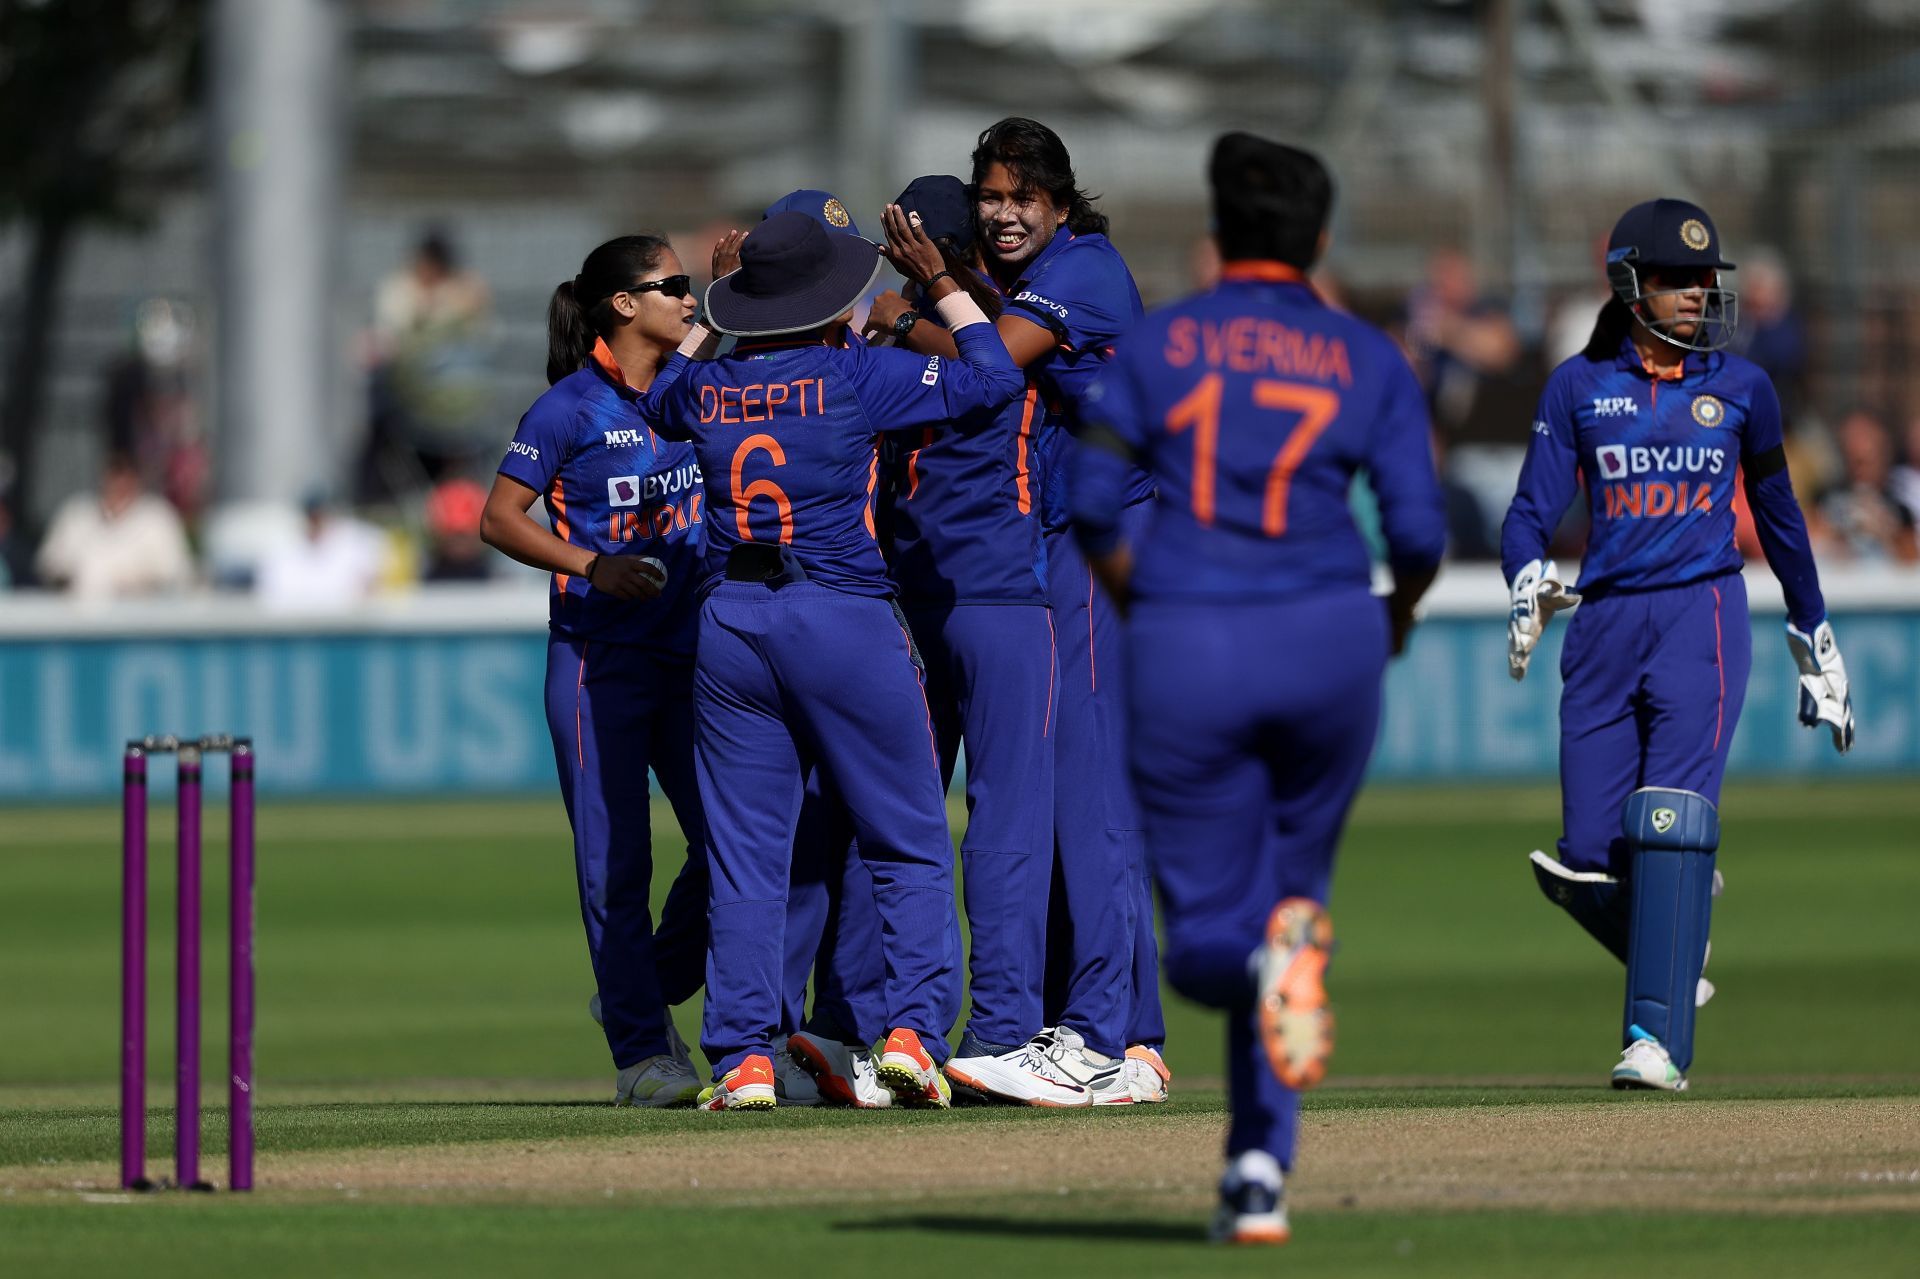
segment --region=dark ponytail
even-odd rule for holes
[[[1067,210],[1066,228],[1074,234],[1107,233],[1110,221],[1093,207],[1094,197],[1078,187],[1068,151],[1059,136],[1047,126],[1029,118],[1009,116],[980,133],[972,158],[972,184],[977,188],[989,168],[996,163],[1004,164],[1018,187],[1046,192],[1055,207]]]
[[[971,246],[964,254],[956,248],[952,237],[943,235],[935,238],[935,243],[941,254],[944,266],[960,289],[975,301],[989,321],[997,320],[1004,310],[1004,297],[994,289],[988,287],[977,272],[973,251]]]
[[[1582,355],[1590,361],[1610,361],[1619,351],[1622,342],[1632,328],[1634,316],[1627,304],[1616,296],[1609,299],[1602,307]]]
[[[578,276],[557,286],[549,303],[547,322],[549,346],[546,372],[550,386],[586,366],[596,339],[607,335],[614,329],[611,296],[638,282],[640,277],[657,267],[671,244],[663,234],[644,234],[615,238],[595,248],[584,261]]]

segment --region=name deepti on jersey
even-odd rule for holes
[[[1198,357],[1209,367],[1239,373],[1280,375],[1353,386],[1351,364],[1345,340],[1337,335],[1304,332],[1269,318],[1242,315],[1221,321],[1191,317],[1176,317],[1168,326],[1164,357],[1173,367],[1189,368]]]
[[[741,387],[705,385],[698,388],[698,404],[701,423],[742,424],[774,420],[777,410],[786,410],[781,416],[820,416],[824,411],[824,378],[805,378],[789,382],[757,383]]]

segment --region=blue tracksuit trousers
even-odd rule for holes
[[[1125,628],[1107,596],[1099,590],[1070,532],[1048,535],[1048,584],[1059,648],[1060,686],[1055,752],[1053,900],[1047,945],[1047,1023],[1067,1025],[1080,1033],[1093,1051],[1123,1055],[1135,1019],[1134,996],[1140,890],[1136,878],[1146,862],[1140,812],[1127,771],[1127,707],[1125,697]],[[1153,505],[1141,502],[1122,515],[1122,530],[1137,543]]]
[[[573,834],[577,885],[608,1045],[618,1069],[667,1051],[666,1008],[690,998],[704,982],[707,942],[703,815],[694,775],[691,661],[636,647],[577,640],[554,633],[549,642],[544,696],[561,789]],[[648,769],[652,768],[688,840],[689,857],[667,896],[656,931],[648,903],[653,872]]]
[[[726,581],[703,603],[694,684],[697,773],[708,829],[711,939],[703,1046],[718,1079],[749,1054],[771,1052],[782,1026],[784,942],[794,835],[802,801],[804,768],[815,761],[844,801],[880,916],[888,1023],[918,1031],[930,1052],[944,1059],[945,1040],[959,1009],[959,976],[949,843],[930,716],[908,638],[888,603],[803,582],[780,586]]]
[[[1376,738],[1388,639],[1384,605],[1363,589],[1276,602],[1140,602],[1127,629],[1132,774],[1144,815],[1150,859],[1164,911],[1166,973],[1175,991],[1228,1013],[1229,1154],[1261,1149],[1292,1166],[1298,1096],[1278,1082],[1259,1043],[1250,963],[1275,904],[1295,895],[1326,903],[1337,842]]]
[[[1570,617],[1561,657],[1562,676],[1560,765],[1563,807],[1562,862],[1577,870],[1630,878],[1631,864],[1621,825],[1625,800],[1638,787],[1657,786],[1695,791],[1717,804],[1731,739],[1742,708],[1751,661],[1751,637],[1744,580],[1736,573],[1682,586],[1608,595],[1585,601]]]

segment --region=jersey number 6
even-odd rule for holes
[[[730,469],[730,488],[733,495],[734,515],[738,534],[742,541],[754,541],[749,521],[751,505],[756,498],[769,498],[774,502],[781,526],[780,544],[791,544],[793,537],[793,523],[791,502],[784,490],[773,479],[758,479],[742,487],[743,471],[748,460],[756,452],[766,452],[775,468],[786,465],[784,449],[776,439],[769,434],[759,433],[747,437],[741,442],[732,458]]]
[[[1338,393],[1325,388],[1272,379],[1258,379],[1252,383],[1252,399],[1255,409],[1296,413],[1298,420],[1280,448],[1269,472],[1262,507],[1262,529],[1268,537],[1280,537],[1286,532],[1288,492],[1293,475],[1320,434],[1329,426],[1341,407]],[[1168,411],[1165,424],[1170,435],[1194,430],[1192,506],[1195,519],[1204,526],[1211,526],[1215,519],[1217,462],[1224,378],[1219,372],[1210,373]]]

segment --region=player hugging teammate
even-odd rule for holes
[[[1804,522],[1787,474],[1778,397],[1764,371],[1724,349],[1737,317],[1717,231],[1705,210],[1682,200],[1659,199],[1629,208],[1612,230],[1605,263],[1611,292],[1586,349],[1554,370],[1544,393],[1502,539],[1503,566],[1511,586],[1510,671],[1522,679],[1543,629],[1555,611],[1573,610],[1561,656],[1561,774],[1564,822],[1557,861],[1535,851],[1532,866],[1543,891],[1627,967],[1621,1057],[1611,1076],[1613,1087],[1682,1091],[1692,1059],[1695,1011],[1713,992],[1704,978],[1711,899],[1718,892],[1719,792],[1751,665],[1750,634],[1741,556],[1734,543],[1735,485],[1743,486],[1768,563],[1783,587],[1788,613],[1786,639],[1800,673],[1800,721],[1826,725],[1841,754],[1853,744],[1854,724],[1846,671],[1828,622]],[[1593,525],[1576,593],[1545,556],[1550,534],[1584,478]]]

